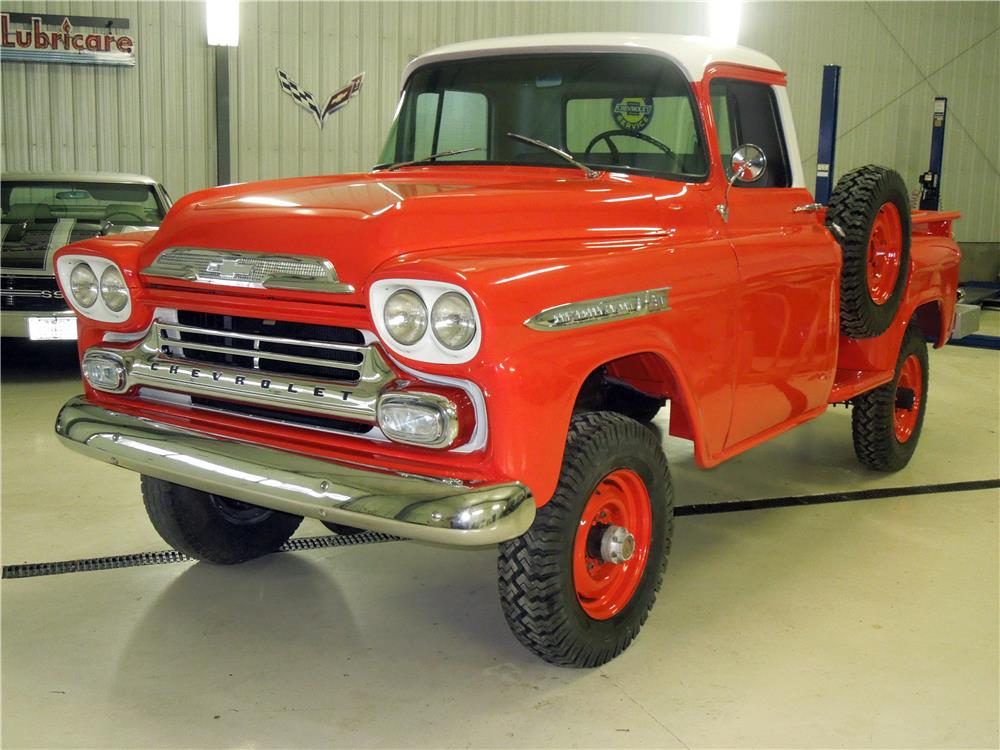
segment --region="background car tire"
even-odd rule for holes
[[[831,197],[826,217],[827,225],[842,247],[843,265],[841,276],[840,315],[842,333],[853,338],[869,338],[883,334],[895,318],[907,284],[910,265],[911,222],[908,193],[902,177],[895,171],[883,167],[868,165],[848,173],[839,180]]]
[[[198,560],[220,564],[234,564],[244,562],[277,550],[289,539],[302,521],[302,517],[269,510],[143,475],[141,479],[142,492],[145,506],[152,524],[163,539],[176,550]]]
[[[330,531],[335,534],[343,536],[350,536],[363,533],[367,530],[364,529],[348,526],[332,522],[322,521],[321,523]]]
[[[611,412],[592,412],[576,415],[571,422],[559,483],[551,500],[539,509],[534,524],[523,536],[500,545],[498,567],[501,604],[508,623],[517,640],[541,658],[559,666],[596,667],[619,655],[634,639],[653,606],[667,565],[673,526],[673,492],[666,460],[655,434],[632,419]],[[618,569],[623,578],[611,580],[632,588],[619,588],[622,597],[584,599],[580,590],[592,582],[577,580],[576,567],[582,563],[578,554],[588,513],[608,479],[621,477],[646,493],[647,516],[636,522],[636,528],[648,522],[648,534],[636,534],[636,552],[629,562],[643,560],[641,567]]]
[[[918,442],[925,414],[928,389],[928,358],[926,341],[920,329],[911,323],[904,336],[893,380],[886,384],[853,399],[852,430],[855,453],[860,462],[868,468],[877,471],[896,471],[905,467],[911,458]],[[913,401],[911,405],[908,391],[913,391]]]

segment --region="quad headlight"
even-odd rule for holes
[[[477,329],[475,317],[471,304],[464,296],[456,292],[447,292],[438,298],[433,307],[431,315],[431,325],[435,338],[444,346],[451,350],[460,350],[469,344],[475,335]]]
[[[72,254],[59,256],[56,261],[56,275],[67,300],[80,315],[100,322],[119,323],[129,320],[132,310],[131,293],[121,270],[113,261],[97,256]]]
[[[401,344],[409,346],[417,343],[424,335],[427,329],[427,309],[421,297],[415,292],[409,289],[402,289],[395,292],[386,300],[383,310],[385,325],[391,337]]]
[[[436,363],[459,363],[469,361],[478,351],[482,334],[478,313],[470,295],[457,285],[444,282],[421,280],[387,279],[374,282],[370,290],[370,304],[376,329],[387,346],[394,351],[414,360]]]
[[[102,274],[100,282],[100,293],[102,299],[109,309],[115,312],[121,312],[129,302],[129,292],[125,281],[121,273],[116,266],[108,266]]]
[[[90,308],[98,298],[98,280],[90,266],[86,263],[78,263],[72,270],[70,276],[70,288],[73,300],[79,307]]]

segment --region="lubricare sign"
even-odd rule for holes
[[[128,30],[129,22],[125,19],[16,13],[1,13],[0,18],[0,32],[2,39],[0,50],[0,62],[15,62],[69,63],[99,65],[136,65],[136,41],[132,35],[120,32]],[[90,27],[89,31],[82,31],[79,27]]]

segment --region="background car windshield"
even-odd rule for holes
[[[4,181],[0,189],[0,208],[2,212],[2,250],[0,254],[0,265],[6,269],[38,269],[44,266],[52,251],[63,245],[104,234],[112,234],[140,227],[154,227],[161,223],[165,211],[151,185],[56,181]]]
[[[26,181],[22,182],[4,181],[0,191],[0,201],[4,222],[29,220],[33,222],[63,219],[74,219],[88,222],[122,224],[146,226],[159,225],[164,213],[151,185],[77,182]]]
[[[642,172],[686,180],[700,180],[707,175],[707,160],[688,82],[672,62],[649,54],[587,54],[494,57],[431,65],[417,70],[406,84],[403,101],[379,162],[386,164],[421,159],[438,152],[474,147],[482,150],[439,159],[448,162],[567,166],[557,155],[507,137],[508,132],[519,133],[559,147],[588,165]]]

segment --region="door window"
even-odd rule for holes
[[[721,161],[728,179],[733,176],[730,164],[732,151],[740,145],[749,143],[761,147],[767,159],[767,168],[762,178],[754,183],[735,183],[733,187],[748,188],[764,188],[787,187],[791,186],[791,175],[776,97],[771,86],[762,83],[733,79],[714,79],[710,85],[710,96],[717,128],[718,146]]]

